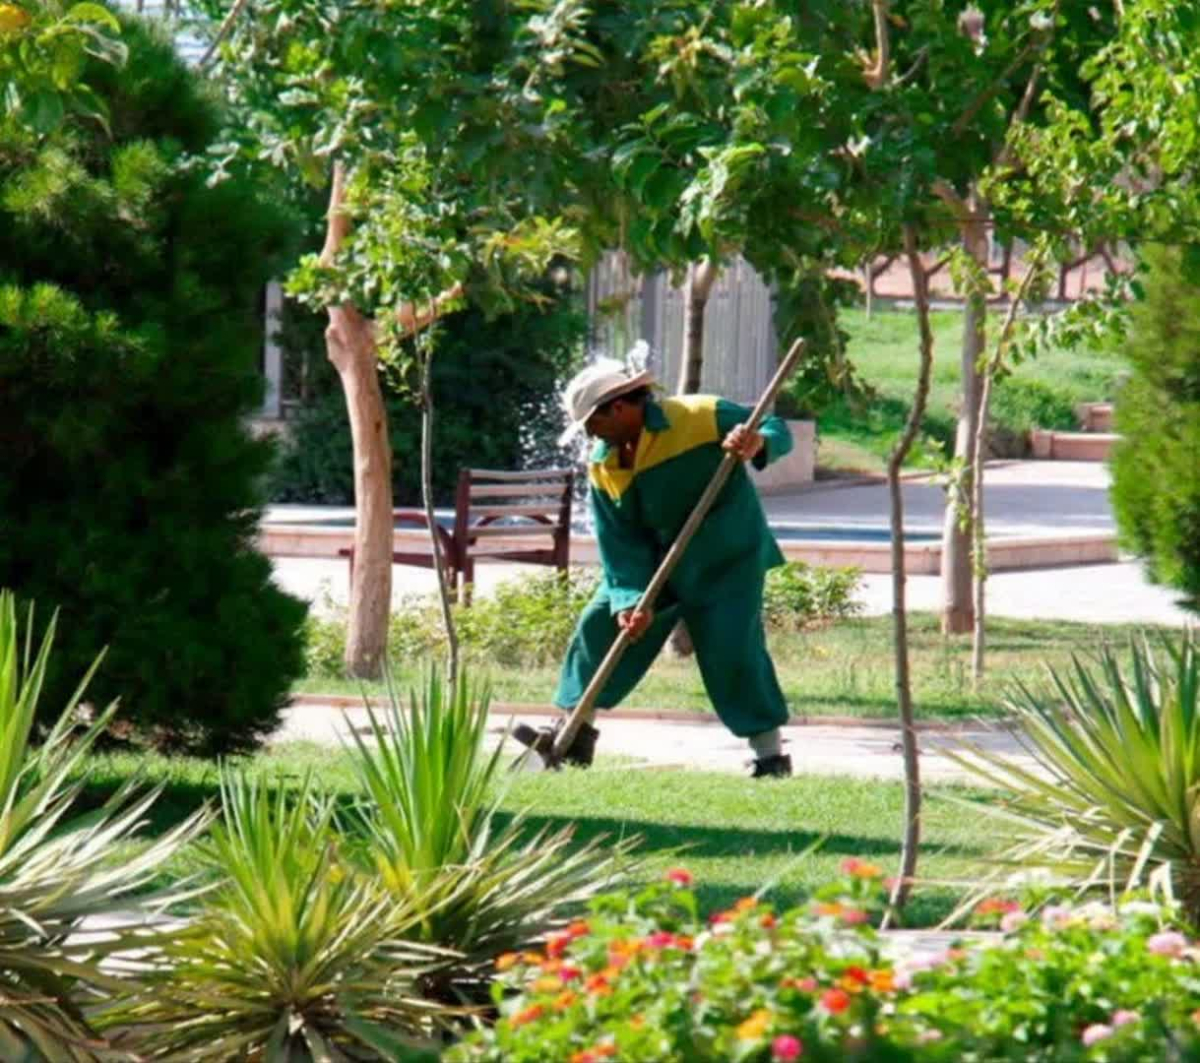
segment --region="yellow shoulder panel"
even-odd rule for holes
[[[641,472],[670,460],[696,447],[716,441],[719,437],[716,415],[717,396],[685,395],[663,399],[660,404],[669,425],[664,431],[642,433],[635,464],[635,472]]]
[[[589,465],[589,480],[593,486],[604,493],[616,503],[632,483],[634,470],[621,468],[614,449],[603,462],[594,462]]]

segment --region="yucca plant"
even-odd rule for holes
[[[1029,771],[1011,758],[965,742],[963,753],[948,753],[985,783],[1007,792],[999,806],[989,802],[1015,829],[1016,839],[1003,855],[1002,865],[1041,869],[1080,890],[1102,885],[1114,892],[1146,885],[1152,876],[1169,886],[1194,921],[1200,917],[1200,656],[1194,634],[1132,641],[1127,666],[1106,646],[1090,664],[1076,656],[1069,671],[1051,672],[1050,689],[1034,690],[1021,683],[1007,703],[1016,720],[1016,733],[1038,768]]]
[[[151,986],[138,1000],[109,1014],[107,1021],[136,1035],[145,1058],[203,1061],[260,1060],[269,1063],[396,1059],[432,1040],[448,1009],[420,997],[415,987],[432,964],[446,961],[445,954],[409,942],[417,915],[382,890],[377,882],[346,867],[340,858],[331,797],[315,794],[310,776],[291,796],[224,770],[221,784],[222,814],[201,851],[201,861],[217,884],[177,935],[156,953]]]
[[[154,841],[143,844],[134,839],[162,787],[138,794],[139,780],[133,778],[99,807],[80,814],[73,806],[88,782],[83,762],[111,719],[115,704],[85,727],[80,721],[79,701],[100,659],[92,667],[41,744],[32,743],[34,722],[56,627],[53,617],[35,654],[31,607],[22,639],[13,593],[0,590],[0,1060],[74,1061],[112,1058],[111,1047],[95,1034],[91,1013],[130,988],[130,968],[105,968],[104,961],[115,953],[144,948],[157,940],[147,917],[188,895],[187,885],[155,890],[152,885],[169,859],[203,829],[206,812],[197,813]],[[103,924],[102,941],[82,936],[87,920]]]
[[[422,915],[415,929],[421,942],[451,950],[458,955],[426,981],[426,991],[437,999],[475,1003],[485,997],[489,963],[500,953],[521,950],[564,922],[594,893],[607,888],[632,867],[636,837],[615,842],[601,837],[576,846],[573,827],[530,829],[523,812],[507,818],[500,814],[505,768],[503,743],[489,754],[483,749],[491,694],[463,677],[451,689],[432,671],[419,691],[411,692],[406,710],[393,688],[384,714],[370,713],[370,741],[355,733],[353,763],[365,794],[351,818],[362,840],[357,854],[400,903],[416,906]]]

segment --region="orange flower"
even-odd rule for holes
[[[841,866],[842,873],[855,877],[869,879],[882,877],[882,870],[876,865],[851,856],[842,861]]]
[[[588,922],[583,920],[579,920],[568,925],[565,932],[570,938],[575,939],[585,936],[590,933],[590,926]]]
[[[509,970],[515,966],[521,959],[520,954],[509,952],[500,955],[496,960],[495,964],[497,971],[504,972]]]
[[[822,1007],[831,1014],[839,1014],[847,1010],[851,1002],[849,994],[839,987],[825,991],[821,996],[820,1001]]]
[[[802,992],[811,993],[816,991],[818,984],[815,978],[810,977],[806,977],[801,979],[787,978],[780,981],[781,988],[793,988]]]
[[[602,974],[597,973],[588,977],[584,983],[587,990],[594,995],[606,995],[611,992],[610,984],[607,978]]]
[[[562,987],[562,982],[560,978],[555,975],[548,975],[539,978],[534,981],[532,985],[533,991],[539,993],[552,993],[560,991]]]
[[[627,959],[646,949],[646,943],[640,939],[618,939],[611,942],[608,949],[610,959],[617,957]]]
[[[689,951],[693,948],[694,942],[692,937],[685,935],[676,935],[675,942],[675,947],[684,951]]]
[[[548,958],[541,962],[540,966],[542,971],[547,974],[554,974],[559,972],[563,965],[563,960]]]
[[[867,972],[860,967],[850,966],[843,974],[838,983],[842,989],[853,994],[860,993],[870,982],[870,978]]]
[[[539,965],[546,957],[539,953],[530,951],[522,954],[521,961],[526,964]]]
[[[567,1010],[576,1002],[578,998],[577,994],[570,990],[565,990],[556,997],[552,1005],[555,1011],[561,1012]]]
[[[636,1015],[630,1019],[630,1026],[634,1029],[640,1029],[644,1027],[645,1023],[644,1017],[640,1015]]]
[[[871,986],[876,992],[887,993],[894,991],[896,989],[894,972],[889,969],[880,969],[870,972],[869,976]]]
[[[617,1049],[614,1042],[604,1042],[575,1053],[569,1059],[569,1063],[597,1063],[601,1060],[615,1056]]]
[[[513,1028],[517,1028],[537,1020],[543,1015],[544,1009],[542,1005],[538,1004],[533,1004],[518,1012],[511,1020],[510,1024]]]
[[[765,1008],[759,1008],[750,1017],[737,1026],[735,1031],[738,1038],[744,1040],[754,1040],[762,1037],[771,1023],[771,1012]]]
[[[550,936],[547,940],[546,949],[547,954],[553,958],[557,958],[561,957],[572,940],[569,935],[562,933],[558,933]]]
[[[771,913],[767,912],[762,915],[759,920],[759,925],[765,929],[773,929],[777,924],[777,918]]]
[[[735,904],[733,910],[740,913],[748,911],[757,907],[758,903],[757,899],[751,896],[740,898]]]
[[[843,905],[838,902],[819,902],[815,904],[814,909],[817,915],[823,917],[831,917],[836,918],[841,916],[845,909]]]
[[[1021,910],[1021,906],[1018,902],[1011,900],[1003,900],[999,898],[987,898],[978,904],[975,909],[975,913],[980,915],[1003,914]]]

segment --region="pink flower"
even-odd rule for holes
[[[1114,1032],[1112,1026],[1096,1023],[1098,1024],[1092,1024],[1085,1028],[1081,1036],[1081,1040],[1084,1046],[1091,1046],[1111,1036]]]
[[[1050,906],[1043,911],[1041,918],[1043,926],[1050,930],[1058,930],[1066,928],[1073,921],[1074,915],[1071,908],[1064,906]]]
[[[803,1052],[803,1044],[797,1037],[785,1034],[776,1037],[772,1043],[772,1059],[778,1063],[790,1063],[800,1058]]]
[[[670,948],[675,942],[674,934],[668,931],[656,931],[647,936],[645,942],[648,947],[658,949]]]
[[[1004,914],[1000,922],[1000,928],[1005,933],[1013,933],[1027,922],[1029,917],[1024,911],[1012,911]]]
[[[665,879],[677,886],[684,887],[690,886],[694,880],[693,876],[689,871],[684,868],[674,868],[666,872]]]
[[[868,913],[860,909],[851,908],[847,908],[841,913],[840,918],[843,923],[849,926],[860,925],[866,923],[869,919]]]
[[[1116,1010],[1109,1021],[1114,1030],[1130,1023],[1136,1022],[1140,1019],[1140,1015],[1135,1011],[1124,1009]]]
[[[1186,937],[1181,933],[1174,931],[1164,931],[1147,938],[1146,947],[1152,954],[1169,957],[1177,957],[1182,955],[1188,944]]]

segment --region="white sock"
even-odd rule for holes
[[[782,751],[781,730],[777,727],[749,737],[748,741],[756,759],[760,760],[781,755]]]

